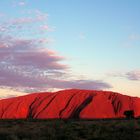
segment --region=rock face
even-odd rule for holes
[[[83,119],[106,118],[116,118],[125,117],[124,112],[128,110],[133,110],[134,112],[134,117],[139,117],[140,115],[140,98],[127,96],[112,92],[105,91],[85,90],[72,89],[70,90],[65,90],[52,93],[47,92],[41,93],[35,93],[23,96],[6,99],[0,100],[0,118],[2,119],[29,118],[39,119],[58,118],[79,118]]]

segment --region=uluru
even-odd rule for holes
[[[119,118],[123,118],[125,117],[124,112],[130,110],[134,112],[134,116],[135,118],[140,116],[140,98],[136,97],[132,97],[118,93],[108,91],[86,90],[74,89],[71,89],[67,90],[63,90],[55,92],[48,92],[34,93],[22,96],[9,98],[7,99],[1,99],[0,102],[0,119],[26,119],[30,118],[35,119],[85,119],[94,119]]]

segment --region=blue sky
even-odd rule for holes
[[[69,88],[76,88],[109,90],[135,96],[140,96],[140,54],[140,17],[139,19],[140,11],[140,4],[139,0],[68,0],[8,0],[0,1],[0,41],[1,45],[0,50],[1,55],[0,64],[1,88],[10,88],[29,92],[34,91]],[[8,81],[8,76],[12,78],[15,84]],[[38,74],[35,80],[33,73]],[[17,72],[18,74],[17,78],[14,78]]]

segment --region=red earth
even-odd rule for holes
[[[39,93],[35,93],[27,95],[12,98],[0,100],[0,118],[3,119],[19,119],[24,118],[45,119],[50,119],[65,118],[63,119],[72,118],[90,119],[111,118],[120,118],[125,117],[124,115],[124,111],[131,110],[135,111],[134,112],[134,117],[139,117],[140,115],[140,98],[136,97],[132,97],[124,95],[117,93],[107,91],[85,90],[73,89],[69,89],[71,90],[64,90],[56,92],[51,93],[49,92]]]

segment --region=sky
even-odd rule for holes
[[[140,97],[140,27],[140,0],[1,0],[0,3],[0,97],[10,96],[27,93],[43,91],[54,91],[62,89],[73,88],[103,90],[118,92],[123,94]],[[14,95],[13,92],[7,94],[6,91],[15,91]]]

